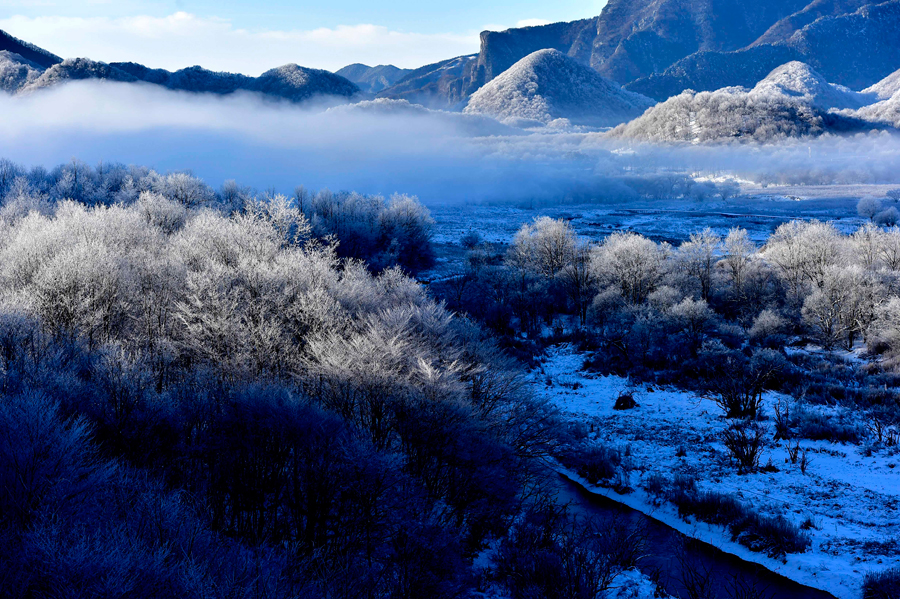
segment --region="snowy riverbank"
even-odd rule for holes
[[[580,420],[592,427],[591,437],[624,453],[633,492],[623,495],[605,488],[585,486],[665,523],[679,531],[808,586],[828,591],[840,599],[859,599],[865,573],[897,565],[900,534],[900,456],[883,451],[867,456],[859,446],[816,441],[800,441],[812,459],[805,475],[788,458],[787,445],[770,442],[761,463],[771,462],[779,470],[739,476],[718,436],[728,424],[715,402],[692,393],[646,386],[630,386],[627,380],[612,376],[598,376],[582,371],[584,356],[569,346],[554,348],[532,376],[536,390],[574,420]],[[659,502],[641,486],[650,476],[684,474],[695,477],[699,488],[732,494],[759,512],[781,515],[798,525],[808,520],[815,526],[809,532],[813,542],[808,553],[787,555],[785,559],[774,559],[733,542],[723,527],[681,519],[674,505]],[[613,411],[614,400],[626,390],[634,393],[639,407],[625,411]],[[775,401],[790,401],[789,397],[767,396],[765,413],[772,415]],[[764,423],[773,433],[775,427],[771,421]]]

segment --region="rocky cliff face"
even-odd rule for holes
[[[429,76],[432,86],[416,86],[417,98],[431,105],[460,106],[466,98],[524,57],[540,49],[554,49],[595,69],[598,73],[633,90],[661,101],[686,89],[709,90],[738,85],[751,87],[778,66],[797,59],[811,65],[831,81],[856,89],[871,85],[900,66],[900,0],[882,2],[867,0],[615,0],[610,0],[599,17],[574,22],[482,33],[479,55],[453,74],[433,69]],[[381,91],[381,97],[410,97],[408,86]]]

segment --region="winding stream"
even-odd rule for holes
[[[647,537],[647,551],[639,566],[642,571],[656,578],[664,590],[673,597],[688,599],[692,597],[689,580],[707,579],[707,586],[717,599],[756,597],[768,599],[835,599],[829,593],[803,585],[770,571],[758,564],[748,562],[705,543],[693,540],[672,528],[637,511],[604,496],[591,493],[580,485],[561,475],[559,499],[569,503],[574,514],[607,518],[612,517],[629,524],[643,527]],[[742,588],[745,592],[749,586],[763,592],[759,595],[739,593]]]

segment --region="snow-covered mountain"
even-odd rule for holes
[[[41,69],[45,69],[62,62],[62,58],[34,45],[14,37],[5,32],[0,29],[0,51],[9,52],[15,54]]]
[[[864,107],[854,113],[860,117],[870,122],[885,124],[900,129],[900,89],[893,96],[880,102]]]
[[[900,71],[899,69],[877,83],[863,90],[863,94],[872,94],[879,100],[887,100],[893,97],[900,89]]]
[[[845,87],[827,82],[824,77],[805,63],[792,61],[777,68],[751,90],[750,96],[758,96],[794,98],[821,110],[838,109],[856,109],[869,103],[870,98],[865,95],[851,90]]]
[[[251,77],[240,74],[217,72],[196,66],[172,72],[162,69],[153,69],[137,63],[106,63],[84,58],[62,60],[50,53],[12,37],[0,30],[0,89],[9,93],[28,93],[78,80],[101,80],[123,82],[142,82],[177,90],[199,93],[228,94],[240,91],[257,92],[266,96],[300,103],[314,97],[334,97],[345,99],[357,97],[361,91],[355,84],[343,77],[324,70],[304,68],[295,64],[290,64],[270,70],[257,77]],[[25,55],[3,48],[14,48],[26,53]],[[28,57],[38,58],[38,62]]]
[[[468,90],[464,85],[467,73],[472,69],[476,62],[476,55],[458,57],[424,66],[409,72],[393,85],[378,94],[379,98],[407,100],[434,109],[461,109],[472,90]]]
[[[679,142],[700,143],[730,141],[770,142],[790,138],[816,137],[826,133],[847,133],[885,128],[862,118],[854,111],[839,111],[823,109],[813,103],[810,97],[793,97],[780,91],[749,90],[739,87],[730,87],[710,92],[686,91],[648,110],[642,117],[613,129],[611,136],[639,141],[654,142]]]
[[[0,90],[4,91],[8,93],[12,93],[25,86],[34,82],[41,76],[43,69],[41,66],[26,59],[20,55],[9,51],[0,51]]]
[[[373,67],[362,64],[357,63],[347,66],[335,72],[335,74],[345,78],[354,83],[364,92],[376,94],[392,86],[405,76],[410,73],[411,69],[402,69],[392,65],[380,65]]]
[[[711,90],[724,86],[750,86],[774,68],[789,61],[802,61],[812,66],[829,81],[859,90],[871,85],[900,68],[900,0],[877,1],[853,0],[815,0],[803,10],[780,22],[752,45],[733,51],[700,51],[685,57],[653,74],[628,83],[625,88],[659,99],[664,99],[685,89]]]
[[[19,89],[19,93],[26,93],[72,81],[91,79],[95,79],[125,82],[133,82],[138,81],[135,77],[105,63],[99,62],[84,58],[67,59],[44,70],[38,78]]]
[[[726,86],[751,87],[776,67],[794,60],[808,63],[829,81],[856,89],[867,87],[900,67],[900,0],[609,0],[599,16],[578,21],[481,33],[481,52],[451,73],[429,67],[430,85],[414,85],[419,97],[411,97],[411,86],[383,90],[381,97],[400,97],[444,107],[457,105],[526,56],[540,49],[556,49],[632,91],[661,101],[688,89],[711,91]]]
[[[624,90],[617,84],[603,77],[593,70],[557,50],[545,49],[533,53],[521,60],[473,94],[465,109],[465,113],[489,115],[499,119],[523,119],[546,124],[558,119],[566,119],[574,124],[600,127],[617,125],[637,117],[654,104],[649,98]]]

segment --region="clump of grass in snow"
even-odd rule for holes
[[[692,517],[705,522],[725,526],[731,534],[733,540],[755,552],[763,552],[772,557],[778,557],[790,553],[804,553],[811,544],[810,535],[782,516],[768,516],[757,513],[751,508],[729,495],[713,491],[698,491],[691,480],[689,484],[683,479],[674,483],[669,493],[669,500],[677,506],[681,517]]]
[[[900,596],[900,568],[895,567],[879,572],[871,572],[866,575],[863,587],[863,599],[894,599]]]

